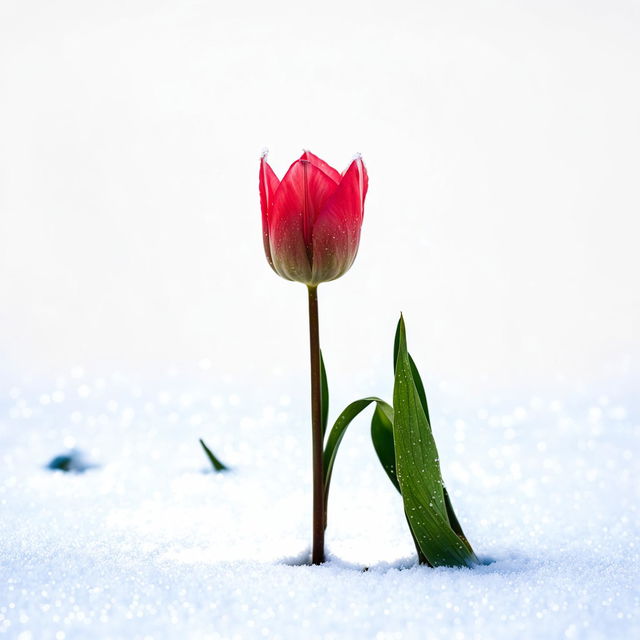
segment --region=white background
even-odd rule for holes
[[[410,344],[426,375],[480,389],[553,385],[559,380],[590,382],[627,377],[639,351],[636,328],[640,322],[638,236],[640,149],[640,10],[637,2],[200,2],[188,1],[44,2],[0,1],[0,365],[8,376],[64,371],[75,365],[145,370],[208,359],[215,371],[264,380],[275,370],[306,373],[306,305],[304,287],[276,278],[263,257],[257,184],[259,153],[268,145],[272,166],[280,176],[305,147],[344,170],[355,151],[362,153],[371,177],[360,253],[350,273],[320,289],[324,350],[335,381],[346,384],[354,372],[388,375],[391,342],[398,312],[406,313]]]

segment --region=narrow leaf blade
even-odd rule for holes
[[[363,410],[373,402],[384,402],[376,397],[368,397],[353,402],[345,408],[336,421],[328,436],[323,453],[324,483],[325,502],[327,502],[333,468],[338,449],[348,427],[355,417],[360,414]]]
[[[326,433],[329,413],[329,389],[325,366],[322,352],[320,352],[321,380],[321,414],[322,434]]]
[[[407,349],[404,322],[402,317],[399,322],[397,357],[394,390],[394,420],[393,427],[396,457],[396,470],[408,520],[416,541],[432,566],[468,566],[477,561],[475,556],[450,527],[440,470],[438,454],[431,430],[413,374]]]
[[[408,356],[412,374],[420,399],[424,411],[428,421],[430,422],[429,412],[425,389],[421,377],[413,359],[409,353]],[[394,376],[396,371],[400,340],[400,331],[402,319],[398,323],[394,339]]]
[[[395,466],[395,450],[393,438],[393,408],[384,403],[384,405],[378,404],[373,414],[371,424],[371,436],[374,448],[381,464],[388,477],[397,490],[400,492],[400,486],[398,482]]]
[[[443,484],[443,489],[447,514],[451,528],[467,547],[471,553],[473,552],[472,548],[462,529],[454,510],[446,487]]]
[[[213,467],[216,472],[227,471],[229,468],[220,461],[213,453],[201,438],[199,441],[205,453]]]
[[[419,371],[410,353],[408,353],[412,376],[427,420],[431,425],[431,422],[425,390]],[[471,551],[471,547],[464,533],[454,510],[448,493],[443,481],[443,489],[447,514],[451,526],[454,531]],[[394,339],[394,375],[395,373],[400,341],[401,318],[398,323]]]

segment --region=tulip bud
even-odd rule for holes
[[[286,279],[301,282],[311,286],[340,277],[349,269],[355,259],[358,250],[368,178],[365,167],[359,155],[342,175],[318,157],[306,151],[291,166],[282,180],[278,179],[266,160],[266,153],[261,160],[259,185],[262,215],[264,247],[268,262],[277,274]]]

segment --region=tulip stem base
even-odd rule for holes
[[[309,320],[310,350],[311,384],[312,449],[313,487],[313,525],[312,564],[320,564],[324,562],[325,504],[324,497],[322,416],[321,401],[321,362],[319,336],[319,323],[317,286],[308,286]]]

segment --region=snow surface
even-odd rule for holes
[[[277,378],[261,389],[207,372],[172,371],[146,380],[117,374],[96,378],[78,368],[55,379],[0,390],[0,508],[0,632],[11,638],[371,638],[631,638],[640,634],[638,538],[638,409],[622,399],[566,390],[562,397],[496,398],[471,404],[436,384],[429,396],[444,474],[465,530],[484,564],[471,570],[417,567],[397,494],[380,469],[368,441],[368,419],[353,424],[338,456],[330,505],[328,535],[329,561],[322,567],[302,566],[310,534],[309,440],[306,419],[306,385]],[[52,457],[76,446],[98,467],[76,474],[45,469]],[[201,436],[232,471],[212,474],[196,439]]]

